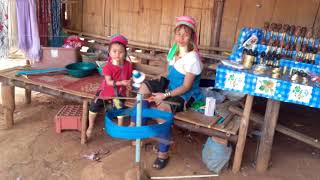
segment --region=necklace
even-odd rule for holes
[[[112,60],[112,64],[115,65],[123,65],[123,60],[118,60],[120,61],[114,60]]]

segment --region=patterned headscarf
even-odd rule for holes
[[[128,41],[126,37],[120,34],[116,34],[112,36],[111,35],[111,39],[110,43],[118,42],[122,44],[126,47],[127,47],[128,43]]]
[[[126,55],[127,57],[127,53],[126,48],[128,44],[128,39],[124,36],[120,34],[115,34],[111,36],[110,44],[113,43],[115,43],[116,42],[121,44],[124,45],[126,53],[125,57]],[[110,61],[111,63],[111,58],[112,57],[108,56],[107,61]],[[130,60],[130,57],[129,58]]]
[[[180,16],[176,18],[176,27],[183,24],[188,26],[189,27],[195,32],[196,30],[196,23],[195,21],[192,17],[188,16]]]
[[[197,39],[196,28],[196,22],[193,17],[187,16],[180,16],[176,18],[176,26],[174,27],[177,27],[181,25],[185,25],[189,27],[193,30],[194,34],[193,39],[194,46],[194,50],[196,51],[199,56],[200,57]],[[175,43],[171,48],[169,51],[167,58],[169,61],[172,60],[175,53],[177,49],[177,44]]]
[[[176,18],[176,27],[178,27],[180,25],[185,25],[191,28],[195,34],[194,35],[193,39],[195,51],[198,52],[199,52],[196,32],[196,22],[193,17],[187,16],[180,16]]]

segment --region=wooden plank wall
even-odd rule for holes
[[[263,23],[266,21],[280,23],[284,23],[305,26],[308,28],[312,28],[316,31],[320,30],[319,4],[320,0],[226,0],[225,2],[224,11],[221,30],[220,43],[220,47],[231,48],[237,37],[241,28],[244,27],[263,27]]]
[[[173,1],[169,0],[91,0],[79,0],[79,3],[75,4],[71,4],[71,8],[66,8],[75,12],[78,7],[78,14],[72,13],[69,15],[71,23],[71,29],[81,31],[92,34],[105,36],[109,36],[116,33],[121,33],[128,37],[129,40],[164,47],[168,47],[172,44],[173,30],[175,23],[175,17],[182,15],[189,15],[194,17],[198,23],[198,28],[199,43],[204,46],[210,46],[211,41],[214,0],[177,0]],[[79,22],[79,18],[80,14],[83,17],[81,22]],[[80,4],[83,3],[82,10],[80,10]],[[79,24],[83,24],[81,28],[79,28]]]
[[[129,40],[141,43],[163,47],[169,47],[172,42],[174,23],[175,25],[175,17],[182,15],[187,15],[192,16],[198,21],[198,39],[201,46],[211,46],[214,18],[215,0],[177,0],[173,1],[169,0],[78,0],[80,3],[71,3],[71,7],[67,8],[68,13],[68,19],[71,21],[70,26],[71,29],[102,36],[108,36],[115,33],[121,33],[127,36]],[[319,30],[320,28],[320,17],[319,12],[320,0],[225,0],[220,37],[220,47],[227,48],[231,48],[235,41],[239,32],[242,27],[262,27],[265,21],[269,21],[279,23],[285,23],[305,26]]]

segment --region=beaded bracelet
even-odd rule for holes
[[[171,92],[170,91],[166,93],[164,93],[164,97],[170,97],[171,96]]]

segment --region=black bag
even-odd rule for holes
[[[162,76],[161,76],[159,81],[160,85],[160,90],[161,88],[162,92],[165,92],[165,89],[166,91],[170,82],[168,79]]]

